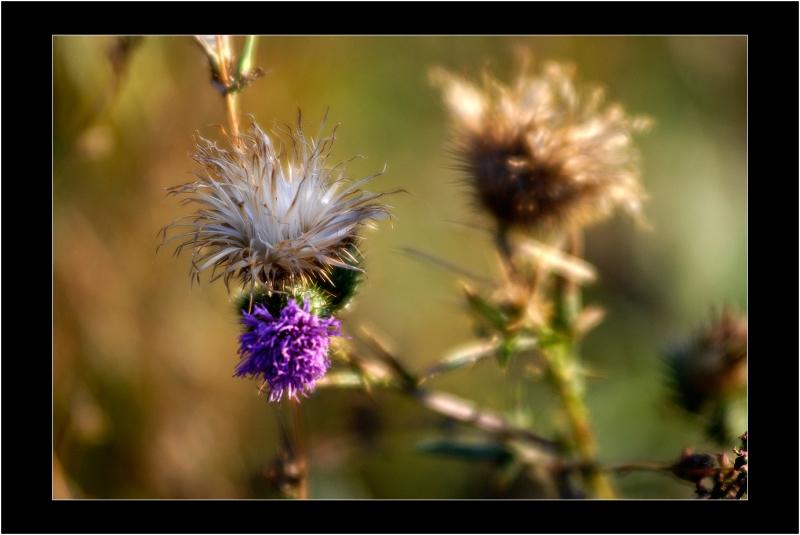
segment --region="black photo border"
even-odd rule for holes
[[[305,3],[224,3],[226,13],[247,9],[248,17],[220,17],[222,3],[156,2],[5,2],[0,6],[2,21],[3,178],[2,183],[3,272],[2,403],[2,531],[11,533],[46,532],[241,532],[590,532],[594,533],[673,532],[798,532],[798,310],[796,306],[798,254],[798,4],[793,2],[677,2]],[[208,33],[353,34],[549,34],[653,34],[748,35],[748,214],[748,311],[750,352],[749,373],[750,447],[753,451],[752,495],[745,501],[662,500],[572,501],[488,500],[370,500],[292,501],[228,500],[52,500],[51,419],[52,332],[48,333],[52,312],[47,285],[52,279],[52,222],[50,218],[52,162],[51,142],[52,36],[56,34],[204,34]]]

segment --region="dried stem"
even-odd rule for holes
[[[230,36],[224,35],[217,35],[216,40],[219,63],[219,67],[220,81],[226,89],[224,96],[226,104],[228,122],[231,132],[231,136],[234,142],[237,142],[239,135],[238,104],[238,92],[228,90],[233,87],[233,81],[228,70],[231,56]]]

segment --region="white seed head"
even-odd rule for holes
[[[253,121],[248,133],[240,135],[228,151],[213,141],[199,137],[193,159],[204,167],[204,173],[195,173],[196,181],[168,188],[169,193],[185,195],[184,203],[197,205],[196,213],[177,220],[163,228],[164,239],[169,230],[180,229],[170,240],[182,239],[175,252],[177,256],[184,247],[192,248],[191,280],[199,280],[200,273],[211,268],[211,281],[223,278],[227,288],[234,277],[250,288],[260,284],[272,290],[287,284],[327,277],[332,268],[356,269],[351,251],[357,244],[361,227],[389,215],[389,207],[376,201],[383,195],[359,189],[375,175],[352,182],[345,177],[345,162],[332,166],[326,164],[336,133],[324,138],[306,138],[300,122],[297,129],[287,128],[289,151],[276,146],[274,140]]]

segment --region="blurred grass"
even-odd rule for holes
[[[645,185],[651,197],[645,212],[656,230],[644,233],[620,218],[589,232],[587,258],[596,265],[601,278],[586,297],[608,308],[607,320],[584,343],[585,358],[607,378],[590,382],[589,397],[603,460],[671,459],[686,445],[713,449],[693,423],[667,405],[660,354],[666,345],[704,320],[711,304],[746,305],[746,46],[744,38],[588,37],[265,37],[259,40],[258,63],[268,74],[243,93],[242,108],[265,126],[294,121],[299,106],[311,128],[330,106],[330,123],[342,122],[334,157],[369,156],[352,164],[351,176],[368,175],[388,163],[388,172],[371,186],[379,190],[406,189],[409,193],[392,197],[397,221],[367,236],[368,278],[344,325],[353,334],[362,322],[385,334],[411,366],[422,368],[472,335],[453,274],[406,256],[399,249],[411,246],[487,275],[496,274],[493,253],[487,236],[451,221],[488,225],[471,207],[470,199],[446,152],[447,122],[436,91],[427,82],[428,67],[438,64],[475,77],[486,65],[503,78],[512,72],[514,46],[528,45],[536,58],[574,61],[583,80],[601,83],[632,112],[654,116],[657,128],[641,140]],[[273,415],[253,383],[232,379],[238,328],[222,284],[189,288],[189,259],[155,251],[159,227],[185,212],[163,190],[189,178],[193,131],[214,136],[212,125],[224,122],[223,103],[211,87],[205,59],[189,38],[146,37],[134,52],[116,95],[107,53],[112,37],[57,37],[54,44],[55,398],[55,448],[66,482],[59,495],[98,497],[258,497],[271,495],[259,476],[277,450]],[[321,391],[305,404],[312,450],[312,495],[323,497],[476,497],[488,492],[490,469],[416,453],[415,443],[433,434],[437,420],[396,395]],[[511,410],[519,398],[533,407],[534,426],[546,432],[556,408],[544,386],[530,386],[487,363],[436,381],[438,385],[499,410]],[[691,488],[661,475],[634,474],[618,479],[625,497],[688,497]],[[353,437],[352,411],[366,403],[380,424],[380,435],[369,448]]]

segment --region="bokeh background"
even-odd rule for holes
[[[402,253],[411,246],[488,276],[498,275],[489,236],[460,223],[485,226],[489,223],[474,211],[446,152],[447,122],[438,92],[428,84],[427,70],[436,64],[475,77],[485,66],[506,80],[513,72],[515,46],[528,46],[537,60],[554,59],[575,62],[581,80],[605,84],[611,99],[655,119],[657,127],[640,139],[651,232],[642,232],[622,216],[589,231],[586,257],[597,267],[601,280],[588,290],[586,302],[603,304],[609,315],[584,343],[585,359],[605,377],[589,382],[588,398],[604,461],[673,459],[684,445],[717,452],[696,421],[668,404],[663,352],[706,320],[711,305],[746,306],[746,39],[735,37],[266,37],[259,38],[257,62],[267,74],[242,94],[242,108],[265,126],[294,121],[299,106],[310,126],[330,107],[330,122],[342,122],[334,156],[364,155],[349,167],[354,178],[388,167],[372,189],[409,191],[392,197],[396,220],[367,235],[368,280],[344,319],[348,331],[367,324],[386,338],[409,365],[421,369],[473,335],[460,300],[456,274]],[[233,378],[238,328],[232,304],[222,283],[189,287],[189,258],[156,251],[158,229],[185,211],[163,189],[190,179],[193,132],[216,136],[213,125],[225,122],[223,101],[210,84],[206,59],[190,37],[145,37],[128,55],[113,53],[116,37],[55,37],[54,42],[54,496],[60,497],[139,498],[244,498],[277,496],[261,475],[279,450],[272,411],[252,382]],[[311,456],[311,495],[320,498],[470,498],[496,495],[492,465],[430,456],[418,450],[418,443],[437,434],[438,419],[395,394],[323,390],[304,403]],[[544,384],[530,386],[488,361],[438,380],[437,386],[506,412],[521,401],[532,408],[532,426],[548,434],[557,406]],[[691,486],[663,475],[642,473],[616,479],[626,498],[691,497]]]

